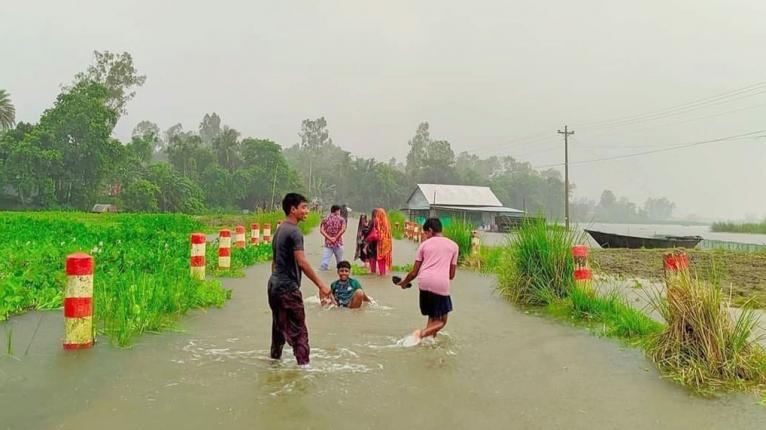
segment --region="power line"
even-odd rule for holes
[[[649,116],[653,116],[671,113],[680,109],[687,109],[691,107],[703,106],[718,101],[755,91],[763,90],[766,86],[766,81],[761,81],[756,83],[752,84],[736,89],[684,103],[653,111],[601,120],[577,124],[578,127],[598,127],[618,122],[630,121]]]
[[[539,169],[564,166],[566,167],[566,164],[583,164],[629,158],[645,155],[670,151],[696,146],[727,141],[743,139],[744,138],[764,138],[766,135],[754,136],[760,133],[766,133],[766,129],[763,129],[747,133],[725,137],[710,140],[700,141],[677,145],[660,149],[644,151],[640,152],[593,159],[577,161],[569,163],[559,163],[546,165],[534,166],[532,168]]]
[[[611,129],[629,126],[646,122],[659,120],[684,114],[722,104],[730,103],[742,99],[755,96],[762,94],[766,94],[766,88],[762,91],[743,95],[729,99],[721,100],[703,105],[686,108],[682,110],[678,110],[664,114],[661,114],[617,122],[596,127],[584,127],[590,130],[598,130]]]

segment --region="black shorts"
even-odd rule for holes
[[[419,297],[421,313],[432,318],[440,318],[446,315],[453,310],[451,299],[449,295],[444,296],[428,291],[420,290],[420,297]]]

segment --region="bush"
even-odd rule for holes
[[[574,284],[573,277],[574,265],[571,255],[571,249],[577,238],[575,234],[559,227],[546,225],[543,219],[530,219],[525,221],[507,247],[508,258],[498,268],[500,293],[519,304],[545,305],[568,296]]]
[[[648,355],[657,363],[663,373],[683,384],[703,393],[711,392],[716,389],[747,388],[766,389],[766,353],[753,334],[759,318],[749,307],[745,307],[737,318],[732,319],[722,291],[716,285],[704,283],[687,271],[680,271],[677,276],[667,278],[665,298],[656,294],[652,301],[655,310],[659,312],[667,323],[667,328],[651,338],[647,350]]]

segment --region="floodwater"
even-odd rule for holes
[[[234,294],[224,308],[193,312],[181,321],[177,331],[141,336],[131,348],[121,349],[102,341],[89,351],[61,351],[62,312],[28,313],[0,326],[0,337],[12,328],[14,357],[0,357],[0,429],[152,429],[156,428],[301,429],[380,429],[384,428],[465,429],[761,429],[766,428],[766,410],[754,395],[731,395],[715,400],[700,398],[659,377],[655,367],[637,350],[591,335],[582,329],[522,312],[493,294],[493,278],[460,271],[452,287],[455,310],[443,335],[434,343],[412,347],[400,346],[402,338],[425,322],[418,312],[417,291],[394,288],[388,278],[360,277],[363,287],[380,304],[357,311],[319,308],[315,289],[308,280],[303,286],[312,351],[310,369],[299,369],[287,347],[283,361],[276,363],[268,358],[270,319],[265,292],[268,264],[250,268],[245,278],[224,281]],[[398,241],[395,246],[395,265],[411,260],[415,245]],[[321,248],[317,232],[306,239],[308,256],[318,264]],[[322,273],[323,278],[331,281],[333,273]]]

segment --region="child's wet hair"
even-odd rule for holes
[[[351,267],[351,263],[345,260],[339,262],[336,267],[339,270],[343,268],[349,269],[350,271]]]

